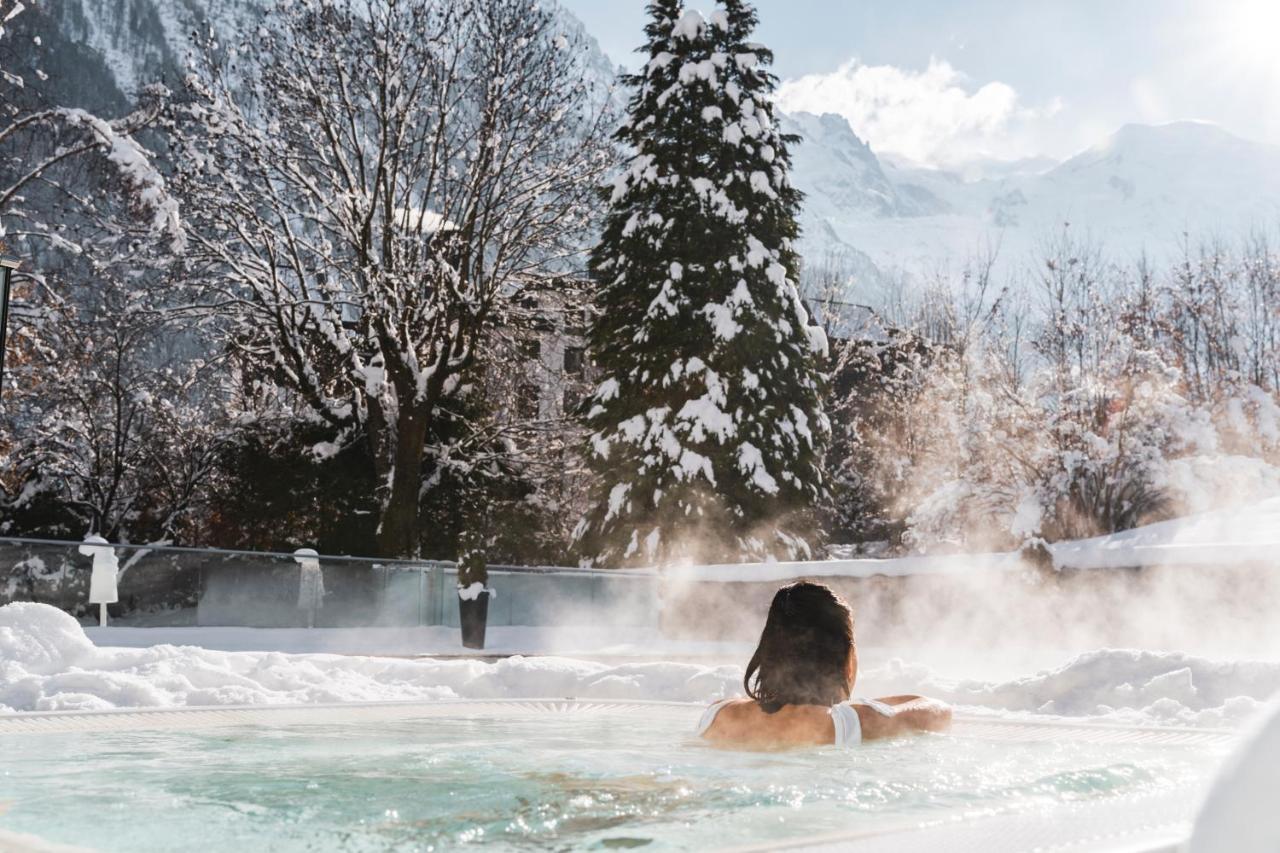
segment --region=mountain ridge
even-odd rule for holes
[[[1124,125],[1098,143],[1053,166],[1042,160],[986,165],[975,179],[953,171],[919,168],[877,156],[838,116],[787,116],[803,138],[794,151],[796,183],[808,196],[802,219],[801,253],[807,257],[838,254],[846,247],[859,249],[876,269],[868,272],[865,262],[857,263],[862,284],[874,287],[903,273],[921,279],[999,245],[996,272],[1011,273],[1032,260],[1041,243],[1066,226],[1097,242],[1123,262],[1144,254],[1155,259],[1180,251],[1187,236],[1244,235],[1257,228],[1280,225],[1280,147],[1243,139],[1216,125],[1195,121]],[[913,194],[922,204],[909,212],[887,205],[845,200],[844,184],[867,174],[875,178],[865,186],[879,197],[896,199]],[[848,150],[865,151],[863,162],[846,168]]]
[[[39,68],[50,77],[42,86],[50,97],[67,106],[106,111],[122,108],[148,83],[159,82],[174,88],[185,75],[186,59],[193,47],[193,35],[207,27],[219,41],[231,45],[237,35],[254,31],[273,0],[60,0],[33,5],[13,21],[19,37],[27,39],[39,38],[38,48],[29,59],[29,70]],[[578,19],[553,0],[545,3],[563,26],[565,35],[580,39],[586,51],[586,67],[599,82],[612,81],[618,70]],[[94,86],[81,86],[87,71],[91,72]]]
[[[1176,251],[1187,233],[1242,233],[1259,226],[1280,224],[1280,148],[1242,139],[1213,124],[1187,121],[1156,125],[1129,124],[1059,164],[1040,158],[975,163],[960,171],[925,169],[876,152],[840,115],[779,114],[785,129],[803,138],[793,151],[793,183],[805,193],[800,251],[809,262],[844,257],[856,284],[871,287],[903,276],[925,278],[997,244],[1000,248],[999,270],[1011,271],[1030,260],[1039,244],[1068,222],[1080,232],[1094,235],[1123,260],[1144,253],[1160,256]],[[126,108],[132,94],[154,79],[177,88],[193,30],[206,24],[224,41],[255,26],[268,0],[61,0],[35,5],[12,23],[43,40],[23,71],[31,76],[42,61],[51,80],[42,86],[60,103],[113,113]],[[577,17],[553,3],[567,34],[583,39],[591,74],[607,86],[618,71]]]

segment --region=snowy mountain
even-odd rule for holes
[[[1037,191],[1060,206],[1063,214],[1101,219],[1096,226],[1131,240],[1145,233],[1158,240],[1162,235],[1176,239],[1183,229],[1222,231],[1229,234],[1257,225],[1274,225],[1280,217],[1280,148],[1253,143],[1236,137],[1211,124],[1182,122],[1161,126],[1128,125],[1097,146],[1074,157],[1047,174]]]
[[[990,246],[999,246],[1000,269],[1011,270],[1029,261],[1038,247],[1065,224],[1096,241],[1115,259],[1131,260],[1144,251],[1156,259],[1177,251],[1185,232],[1194,239],[1219,235],[1229,239],[1280,223],[1280,148],[1243,140],[1210,123],[1180,122],[1159,126],[1127,125],[1105,140],[1059,165],[1040,160],[978,164],[964,174],[906,166],[875,155],[841,117],[800,114],[788,118],[788,129],[804,138],[795,151],[795,183],[807,193],[802,249],[807,257],[854,250],[870,259],[880,273],[928,274],[959,263]],[[863,267],[863,281],[876,278]]]
[[[1246,141],[1212,125],[1185,121],[1161,126],[1128,125],[1095,146],[1060,164],[1042,159],[969,164],[962,173],[923,169],[875,153],[840,116],[800,114],[784,117],[783,129],[804,139],[795,151],[793,183],[806,193],[801,250],[812,261],[839,255],[859,281],[872,282],[893,274],[928,275],[998,245],[1001,267],[1010,271],[1027,262],[1040,244],[1069,221],[1073,229],[1096,238],[1112,256],[1127,260],[1144,251],[1157,258],[1176,250],[1186,231],[1194,237],[1217,234],[1228,237],[1280,223],[1280,148]],[[253,29],[269,0],[58,0],[34,5],[13,23],[42,40],[26,76],[37,67],[51,76],[45,87],[56,102],[112,112],[122,109],[143,84],[157,79],[177,87],[193,33],[207,23],[225,42]],[[613,81],[617,70],[574,16],[557,8],[568,36],[586,41],[585,61],[603,88]]]
[[[40,38],[40,45],[31,55],[32,62],[50,76],[43,88],[58,102],[105,112],[121,108],[145,85],[158,80],[174,88],[181,75],[194,33],[208,26],[224,40],[240,32],[251,31],[268,0],[58,0],[33,4],[25,13],[15,19],[15,30]]]
[[[245,33],[255,32],[264,11],[276,0],[42,0],[14,20],[16,33],[40,39],[40,46],[31,55],[31,70],[37,67],[51,78],[41,87],[58,103],[106,112],[122,109],[144,85],[158,80],[176,89],[190,52],[193,34],[209,28],[223,44],[238,43]],[[612,84],[618,71],[576,17],[550,2],[570,42],[581,41],[585,47],[584,61],[590,75],[603,89]]]
[[[782,129],[805,140],[795,161],[792,181],[807,192],[807,208],[812,217],[828,217],[862,213],[881,218],[921,216],[948,212],[947,204],[927,190],[909,183],[893,183],[869,145],[856,136],[844,118],[830,114],[820,116],[804,113],[797,113],[782,119]]]

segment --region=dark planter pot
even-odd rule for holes
[[[477,598],[470,600],[459,598],[459,612],[463,646],[472,649],[483,649],[485,644],[485,638],[490,591],[486,590],[480,594]]]

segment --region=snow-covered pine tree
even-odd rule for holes
[[[821,403],[820,357],[826,357],[826,337],[809,319],[797,292],[796,217],[801,197],[788,181],[790,139],[779,131],[769,96],[777,81],[766,69],[773,57],[765,47],[747,41],[756,23],[755,10],[740,0],[727,0],[708,20],[676,0],[655,0],[649,5],[648,63],[627,81],[635,90],[619,138],[631,157],[615,183],[602,238],[590,261],[600,289],[590,344],[603,376],[586,415],[591,463],[598,476],[593,506],[576,531],[580,558],[595,565],[661,564],[680,559],[715,561],[809,557],[816,534],[812,508],[826,493],[820,466],[829,428]]]

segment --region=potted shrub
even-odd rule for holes
[[[484,649],[489,599],[494,593],[487,585],[487,563],[484,537],[473,529],[465,532],[459,538],[460,553],[458,559],[457,588],[459,603],[459,616],[463,646],[467,648]]]

